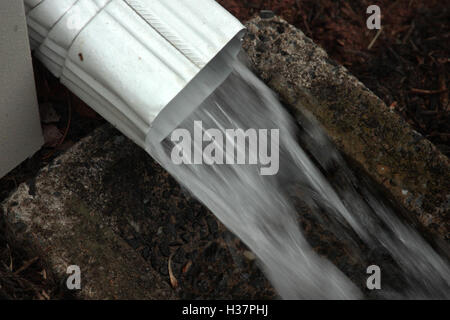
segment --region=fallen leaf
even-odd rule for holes
[[[173,272],[171,265],[172,258],[173,254],[169,257],[168,266],[168,268],[170,281],[172,288],[176,289],[178,286],[178,281],[174,275]]]

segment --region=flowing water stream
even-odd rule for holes
[[[282,298],[289,299],[349,299],[362,298],[367,295],[364,283],[355,283],[333,263],[313,250],[298,222],[298,209],[292,195],[297,195],[306,206],[308,211],[320,221],[326,221],[326,228],[337,238],[349,244],[352,249],[350,256],[363,255],[359,241],[369,250],[380,250],[391,259],[401,281],[400,287],[380,290],[379,298],[450,298],[450,268],[446,254],[438,254],[420,235],[356,177],[312,117],[306,114],[296,121],[288,114],[270,89],[239,61],[234,61],[232,74],[179,127],[192,136],[202,135],[201,142],[193,138],[191,154],[180,152],[180,135],[174,142],[173,135],[160,142],[150,142],[147,150],[163,167],[208,208],[255,253],[264,272]],[[248,136],[243,144],[235,144],[230,129],[255,129],[260,135],[258,144],[252,144]],[[174,162],[173,153],[189,159],[197,153],[202,163],[192,164]],[[267,161],[270,155],[277,174],[261,174],[269,165]],[[231,160],[236,159],[240,154],[251,164],[237,164]],[[327,180],[329,171],[334,171],[334,184]],[[225,158],[224,165],[211,160]],[[227,144],[234,147],[235,154],[226,148]],[[209,156],[203,152],[208,145],[210,151]],[[365,274],[366,264],[360,272]]]

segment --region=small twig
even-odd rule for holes
[[[168,264],[168,268],[170,281],[172,288],[176,289],[178,286],[178,281],[174,275],[173,272],[171,264],[172,258],[174,254],[172,253],[169,258]]]
[[[411,35],[415,27],[415,25],[414,21],[413,21],[408,31],[402,41],[403,45],[404,44],[407,42]]]
[[[428,90],[415,88],[411,88],[411,92],[421,94],[439,94],[444,92],[448,89],[431,90]]]
[[[51,300],[50,296],[47,294],[45,290],[42,290],[42,293],[41,293],[43,297],[47,300]]]
[[[367,49],[370,50],[373,46],[380,35],[383,29],[383,27],[381,27],[376,34],[368,46]]]
[[[303,15],[302,14],[303,21],[307,31],[310,37],[311,36],[313,35],[311,30],[307,21],[307,18]]]
[[[32,259],[24,263],[24,265],[14,272],[14,275],[18,275],[19,274],[23,271],[27,269],[29,267],[40,258],[37,256]]]
[[[8,243],[7,246],[10,260],[10,263],[8,268],[10,269],[8,270],[12,272],[13,268],[13,261],[12,256],[11,249]]]
[[[450,35],[450,33],[446,33],[446,34],[435,36],[437,35],[427,38],[425,38],[424,41],[429,41],[436,40],[440,38],[448,38]]]
[[[71,123],[72,113],[72,109],[71,98],[70,94],[66,91],[66,93],[68,100],[68,107],[69,111],[68,120],[64,134],[62,138],[59,143],[60,146],[63,142],[64,142],[69,130]]]
[[[184,274],[188,272],[192,265],[192,261],[190,259],[185,265],[182,270],[183,275]]]

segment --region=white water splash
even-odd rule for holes
[[[273,93],[241,63],[236,61],[233,67],[234,71],[224,83],[187,119],[179,126],[192,132],[194,121],[202,121],[204,129],[217,128],[225,135],[225,129],[279,129],[280,172],[275,176],[261,176],[258,165],[174,165],[170,156],[174,144],[168,138],[161,142],[150,142],[147,151],[171,174],[210,210],[256,254],[266,275],[283,299],[355,299],[363,297],[362,288],[355,285],[336,266],[313,251],[298,226],[297,213],[287,190],[294,183],[302,185],[304,200],[315,214],[320,215],[319,206],[323,208],[341,224],[350,226],[369,248],[383,247],[395,260],[410,286],[401,293],[391,295],[402,298],[448,298],[450,293],[450,270],[447,261],[439,256],[421,237],[417,232],[399,220],[396,215],[366,189],[362,188],[363,196],[354,189],[358,182],[315,121],[306,115],[299,124],[304,128],[300,139],[322,168],[338,165],[341,183],[338,187],[333,187],[298,143],[296,125],[292,118],[283,108]],[[334,229],[338,238],[350,237],[342,227]],[[204,148],[198,144],[193,148]],[[244,153],[248,150],[237,150]]]

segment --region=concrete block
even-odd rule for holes
[[[358,164],[378,183],[386,188],[400,204],[412,212],[422,225],[434,234],[446,240],[450,239],[450,223],[448,216],[450,209],[450,161],[430,141],[414,130],[398,114],[391,112],[384,102],[366,87],[345,68],[330,59],[327,53],[302,32],[279,17],[265,19],[258,17],[247,23],[248,32],[244,45],[257,74],[277,93],[288,108],[294,113],[307,108],[317,118],[340,151]]]

